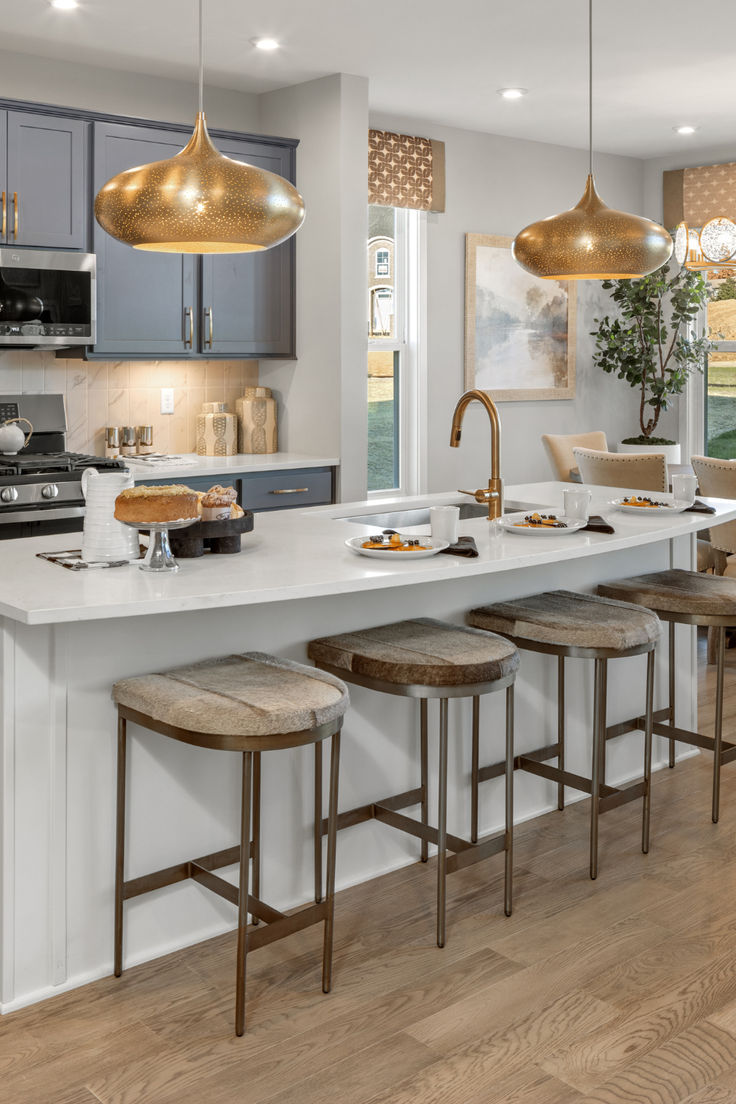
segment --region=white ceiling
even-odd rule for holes
[[[206,83],[251,92],[266,91],[337,72],[369,77],[371,110],[482,131],[580,147],[587,145],[587,0],[303,0],[205,0]],[[683,165],[699,149],[734,143],[733,104],[736,100],[736,2],[729,0],[594,0],[594,144],[599,150],[645,158],[683,152]],[[47,0],[0,0],[3,49],[165,76],[196,79],[196,0],[83,0],[71,14],[52,9]],[[278,52],[266,54],[252,48],[251,38],[268,34],[284,44]],[[509,104],[495,94],[498,88],[512,85],[530,89],[525,99]],[[700,129],[688,139],[674,134],[673,126],[692,122]]]

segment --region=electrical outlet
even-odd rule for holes
[[[160,411],[162,415],[170,414],[174,413],[174,388],[161,388]]]

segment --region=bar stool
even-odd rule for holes
[[[668,622],[669,635],[668,686],[668,706],[654,714],[654,733],[669,738],[669,767],[675,767],[675,741],[714,752],[712,799],[712,821],[717,824],[719,816],[721,766],[736,759],[736,744],[723,741],[723,701],[726,628],[736,627],[736,581],[730,578],[677,569],[673,569],[624,579],[598,586],[599,592],[610,597],[635,602],[652,610],[663,620]],[[716,629],[716,661],[717,669],[714,737],[678,728],[675,724],[675,624],[702,626]],[[637,724],[633,720],[615,728],[626,731]]]
[[[522,754],[515,759],[515,768],[558,782],[558,809],[564,808],[564,785],[591,795],[590,847],[590,878],[596,879],[598,871],[598,831],[600,814],[639,797],[643,799],[642,826],[642,851],[647,854],[649,847],[650,791],[654,654],[662,630],[656,615],[638,606],[589,595],[566,591],[552,591],[471,610],[466,618],[470,625],[505,636],[521,649],[558,656],[558,742]],[[605,785],[605,748],[608,660],[647,653],[645,720],[640,726],[645,732],[643,779],[621,789]],[[565,658],[586,658],[595,660],[592,767],[590,780],[565,769]],[[473,786],[497,774],[499,765],[474,769]],[[557,757],[556,768],[545,762]]]
[[[257,652],[253,652],[200,662],[161,673],[123,679],[113,685],[113,700],[117,703],[118,727],[114,974],[122,975],[123,901],[190,878],[238,907],[235,1028],[239,1037],[245,1030],[246,959],[248,952],[324,920],[322,989],[330,991],[333,934],[339,753],[342,720],[349,701],[346,687],[340,680],[305,666]],[[235,846],[125,881],[126,730],[128,721],[173,739],[204,748],[242,753],[240,840]],[[319,743],[331,737],[331,755],[326,898],[286,916],[260,900],[260,753]],[[240,868],[238,886],[214,874],[213,870],[238,863]],[[253,894],[249,893],[249,862],[253,861]],[[252,915],[255,926],[247,927],[248,912]],[[321,809],[315,810],[316,819],[321,819]],[[255,927],[259,920],[265,921],[264,927]]]
[[[308,646],[308,656],[323,670],[351,683],[392,695],[419,698],[420,707],[420,759],[421,785],[416,789],[384,798],[338,815],[337,830],[374,818],[421,840],[421,860],[426,863],[429,841],[438,846],[437,907],[437,945],[442,948],[445,942],[446,875],[504,850],[505,854],[504,912],[511,915],[512,902],[513,781],[513,686],[519,663],[518,649],[502,638],[433,619],[420,618],[314,640]],[[505,832],[473,843],[447,832],[448,698],[473,697],[473,739],[478,740],[479,718],[479,696],[506,689],[506,749]],[[428,824],[428,698],[439,698],[439,768],[437,828]],[[421,822],[402,814],[397,810],[421,805]],[[319,831],[327,829],[324,821]]]

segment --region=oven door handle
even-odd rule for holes
[[[0,511],[0,525],[5,524],[44,519],[63,519],[83,517],[86,509],[82,506],[59,507],[51,506],[47,508],[21,509],[9,509]]]

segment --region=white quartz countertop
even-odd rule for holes
[[[134,457],[121,457],[129,466],[136,482],[152,479],[197,477],[227,475],[231,473],[250,473],[318,467],[339,466],[339,458],[288,452],[277,452],[268,454],[240,454],[226,457],[200,456],[196,454],[181,454],[181,460],[170,463],[146,460]]]
[[[508,571],[606,553],[696,532],[717,522],[736,519],[736,501],[706,500],[718,510],[716,516],[699,513],[631,516],[607,505],[618,492],[593,486],[592,513],[603,513],[616,529],[613,535],[580,532],[541,538],[533,535],[504,533],[494,535],[485,517],[460,521],[460,534],[474,536],[480,556],[474,560],[444,554],[408,561],[395,556],[382,561],[357,555],[344,546],[346,538],[375,531],[376,524],[355,524],[344,517],[462,501],[456,493],[438,494],[415,499],[386,500],[256,514],[254,531],[243,536],[241,553],[181,560],[179,573],[157,574],[142,572],[134,563],[120,568],[70,571],[37,557],[36,553],[79,548],[81,533],[0,542],[0,614],[26,624],[44,624],[251,605],[411,585]],[[506,508],[546,507],[561,512],[563,484],[549,482],[506,487]],[[401,531],[428,533],[427,525]]]

